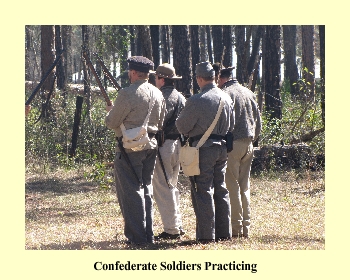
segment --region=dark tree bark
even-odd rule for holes
[[[265,76],[265,105],[266,111],[271,120],[275,118],[280,119],[282,118],[282,113],[280,93],[280,50],[281,42],[280,44],[281,28],[279,25],[274,25],[272,26],[266,26],[266,43],[264,55],[265,57],[265,70],[264,68]]]
[[[314,59],[315,61],[314,48],[314,26],[312,25],[302,25],[302,66],[303,72],[302,70],[303,75],[302,75],[306,82],[309,83],[310,94],[307,98],[314,99],[315,83],[314,75],[315,73],[315,64]],[[305,71],[305,68],[307,68],[307,71]]]
[[[84,86],[84,92],[87,102],[87,106],[88,116],[90,116],[91,102],[90,82],[90,75],[88,67],[85,62],[84,58],[82,58],[84,62],[83,65],[83,72],[84,78],[83,76]],[[85,25],[82,25],[82,43],[83,47],[87,50],[89,50],[89,26]],[[90,54],[88,51],[88,55],[90,56]]]
[[[200,45],[200,61],[207,61],[206,41],[206,35],[205,26],[201,25],[199,29]]]
[[[136,49],[135,55],[140,56],[142,56],[143,55],[142,50],[143,52],[142,47],[142,38],[139,33],[139,27],[137,26],[135,26],[135,48],[136,46],[135,51]]]
[[[248,76],[249,74],[250,76],[254,69],[254,65],[258,55],[259,57],[260,44],[262,37],[264,29],[264,26],[260,25],[258,27],[257,25],[256,31],[252,37],[255,37],[251,40],[253,41],[252,45],[252,49],[250,57],[247,66],[247,68]]]
[[[67,83],[71,83],[72,81],[72,76],[73,72],[72,67],[73,64],[72,59],[72,48],[71,50],[72,42],[71,40],[72,36],[72,26],[70,25],[62,25],[62,46],[65,51],[63,55],[65,63],[64,64],[64,71]]]
[[[191,53],[190,41],[189,34],[189,30],[188,26],[184,25],[173,25],[172,28],[173,55],[173,61],[174,61],[173,65],[176,70],[177,75],[183,76],[181,80],[176,81],[176,89],[181,92],[186,98],[190,97],[193,93],[192,92],[192,76]]]
[[[131,25],[129,26],[130,38],[130,42],[131,56],[135,56],[136,55],[136,51],[135,34],[135,30],[133,25]]]
[[[41,72],[43,77],[53,63],[55,59],[55,37],[54,26],[52,25],[42,25],[41,28]],[[41,91],[48,91],[51,89],[54,77],[53,71],[43,84],[41,89],[43,90]]]
[[[195,68],[197,63],[199,63],[200,56],[199,41],[199,26],[197,25],[190,25],[191,42],[191,46],[192,66],[192,73],[195,73]],[[195,93],[199,92],[200,88],[199,87],[195,80],[192,80],[193,84],[193,93]]]
[[[137,26],[138,36],[138,41],[141,43],[142,53],[141,55],[153,61],[152,50],[151,37],[150,30],[149,26],[145,25],[139,25]]]
[[[245,70],[244,61],[244,56],[245,36],[245,26],[240,25],[236,25],[238,26],[235,26],[235,39],[236,37],[235,44],[235,49],[237,57],[236,77],[239,83],[244,84],[245,81],[244,76],[244,68]]]
[[[297,93],[297,88],[296,84],[299,77],[298,72],[296,61],[296,25],[284,25],[283,28],[284,55],[284,62],[285,68],[284,75],[284,79],[289,81],[291,93],[291,96],[296,96],[298,92]]]
[[[152,53],[154,65],[154,69],[156,69],[160,64],[160,60],[159,41],[159,37],[160,33],[159,28],[160,30],[159,25],[151,25],[150,28],[151,37],[152,47]]]
[[[30,55],[31,37],[30,33],[29,26],[25,26],[25,80],[27,81],[31,80],[30,77]]]
[[[83,101],[83,97],[79,96],[77,96],[76,99],[76,108],[74,118],[73,130],[71,142],[71,145],[69,153],[69,157],[71,158],[75,156],[76,154],[77,141],[78,139],[79,129],[81,117],[82,107]]]
[[[225,49],[225,53],[223,61],[223,65],[225,68],[233,66],[232,65],[232,57],[233,59],[232,52],[232,26],[230,25],[224,25],[223,28],[223,45]]]
[[[211,64],[213,64],[213,60],[212,47],[212,38],[211,34],[210,27],[209,25],[206,25],[207,42],[208,56],[208,60],[209,60]]]
[[[56,67],[57,83],[57,88],[63,90],[63,95],[65,95],[64,91],[66,84],[66,80],[64,68],[65,61],[63,55]],[[62,45],[61,30],[61,26],[59,25],[55,25],[55,41],[56,55],[57,55],[61,53],[63,48]]]
[[[214,57],[214,62],[221,62],[222,58],[223,51],[224,47],[223,42],[223,34],[222,25],[213,25],[212,28],[213,47]]]
[[[320,25],[319,27],[320,47],[320,68],[321,88],[321,99],[322,117],[323,124],[325,127],[325,25]]]
[[[120,69],[120,74],[122,74],[128,67],[127,59],[128,57],[128,41],[126,29],[129,27],[127,26],[123,25],[119,26],[119,34],[118,38],[119,40],[118,44]],[[124,76],[126,75],[121,75],[121,87],[125,87],[127,85],[128,79]]]
[[[168,41],[169,35],[168,25],[164,25],[162,26],[161,27],[161,41],[162,59],[162,63],[170,63],[169,40]]]

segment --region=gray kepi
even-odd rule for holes
[[[197,64],[196,65],[196,76],[199,77],[206,78],[210,77],[214,77],[215,75],[215,71],[210,62],[208,61],[204,62],[201,62]]]

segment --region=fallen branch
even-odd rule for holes
[[[321,133],[325,131],[325,127],[323,127],[321,128],[307,133],[298,138],[293,137],[290,142],[290,144],[296,144],[298,143],[311,141],[314,137]]]

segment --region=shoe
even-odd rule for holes
[[[206,244],[211,243],[215,241],[214,239],[198,239],[197,242],[201,244]]]
[[[216,242],[221,241],[227,241],[232,239],[229,237],[218,237],[220,238],[215,238],[215,240]]]
[[[249,235],[247,234],[236,234],[231,236],[233,237],[231,238],[249,238]]]
[[[162,232],[162,233],[154,237],[155,240],[166,239],[172,239],[172,240],[180,238],[180,234],[170,234],[166,232]]]

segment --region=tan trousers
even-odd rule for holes
[[[154,171],[153,182],[153,191],[155,200],[163,223],[164,231],[170,234],[179,234],[182,226],[182,220],[180,210],[180,193],[177,187],[178,177],[180,168],[179,155],[179,150],[181,145],[179,140],[171,140],[167,139],[159,149],[166,173],[169,181],[172,187],[169,188],[164,175],[158,156],[157,157]]]
[[[233,143],[233,150],[228,155],[227,171],[225,180],[227,188],[229,192],[231,207],[231,215],[232,235],[249,235],[251,211],[250,206],[250,180],[249,182],[251,165],[253,158],[253,146],[251,138],[237,139]]]

